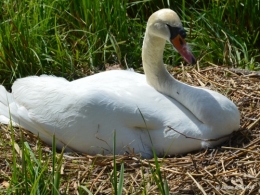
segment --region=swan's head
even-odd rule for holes
[[[149,34],[153,34],[153,35],[164,39],[170,42],[174,47],[182,56],[187,62],[191,64],[195,64],[197,62],[196,61],[185,41],[186,35],[186,33],[178,16],[175,12],[169,9],[161,9],[151,15],[148,21],[147,28]]]

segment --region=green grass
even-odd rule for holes
[[[235,1],[237,2],[229,1],[197,1],[197,3],[191,5],[187,4],[188,11],[185,16],[189,19],[185,21],[192,21],[187,25],[193,26],[191,30],[191,37],[193,37],[195,50],[200,51],[200,56],[204,55],[204,60],[216,63],[217,64],[223,64],[234,67],[238,67],[253,70],[259,70],[260,66],[259,62],[260,58],[259,54],[260,42],[259,34],[260,26],[260,6],[259,1]],[[200,43],[199,48],[197,43]]]
[[[40,142],[37,146],[38,150],[32,150],[28,142],[24,141],[23,134],[21,134],[21,142],[16,144],[14,133],[14,129],[10,126],[11,136],[12,158],[12,162],[10,165],[10,169],[12,170],[12,174],[8,181],[10,185],[6,190],[0,190],[0,194],[17,194],[15,195],[24,194],[40,194],[38,195],[50,194],[55,195],[60,194],[59,189],[60,189],[61,179],[60,172],[62,163],[63,155],[63,151],[57,156],[56,151],[55,137],[53,137],[53,148],[50,156],[43,155],[43,153]],[[51,169],[49,168],[50,164],[53,165]]]
[[[161,8],[166,7],[174,9],[180,16],[188,33],[187,41],[191,43],[195,55],[200,61],[200,65],[204,65],[209,61],[220,65],[224,64],[229,66],[260,70],[259,55],[260,41],[259,37],[260,23],[260,1],[250,0],[244,1],[240,0],[235,2],[221,0],[201,1],[170,1],[166,0],[150,1],[86,1],[75,1],[27,0],[23,1],[13,0],[11,1],[1,1],[0,22],[0,81],[9,88],[15,79],[29,75],[50,74],[64,77],[70,80],[76,79],[85,75],[90,71],[98,71],[104,69],[105,63],[119,63],[130,67],[137,68],[141,66],[141,46],[146,22],[151,13]],[[182,60],[178,54],[174,59],[172,48],[168,45],[165,52],[165,63],[172,65],[179,65]]]
[[[56,1],[46,0],[42,1],[36,0],[28,1],[1,1],[2,10],[0,28],[0,69],[1,73],[0,80],[5,82],[6,85],[10,85],[16,78],[34,74],[52,74],[65,77],[70,80],[83,76],[89,69],[102,68],[105,62],[120,62],[122,59],[120,46],[127,38],[127,34],[126,1],[112,1],[108,3],[96,1]]]

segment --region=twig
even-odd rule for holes
[[[236,148],[223,146],[221,148],[225,149],[236,150],[244,151],[257,154],[258,156],[259,154],[259,152],[256,152],[248,149],[240,148]]]
[[[258,77],[260,76],[260,72],[258,71],[254,71],[241,69],[235,68],[230,68],[229,70],[233,72],[244,76],[251,77],[253,76]]]
[[[181,135],[182,135],[186,138],[197,140],[202,141],[206,141],[204,142],[211,141],[217,141],[224,138],[229,137],[234,133],[232,133],[224,136],[218,137],[220,138],[205,139],[197,138],[188,136],[176,130],[169,126],[167,126],[168,128],[180,134]]]
[[[241,91],[236,91],[244,95],[254,99],[260,100],[260,98],[256,97],[253,96],[245,93]]]
[[[205,80],[209,82],[214,84],[223,88],[230,88],[228,87],[213,81],[203,76],[198,72],[194,69],[193,68],[193,72],[198,75]]]
[[[246,128],[250,130],[254,127],[255,127],[255,126],[259,121],[260,123],[260,117],[251,124]]]
[[[199,173],[199,171],[198,171],[196,163],[193,158],[191,154],[190,157],[196,172]]]
[[[208,195],[207,194],[204,190],[203,188],[195,179],[188,171],[187,174],[195,183],[200,190],[204,195]]]
[[[106,165],[100,172],[97,176],[92,182],[90,189],[92,190],[95,183],[100,177],[104,172],[107,167]],[[116,166],[115,164],[114,166]]]

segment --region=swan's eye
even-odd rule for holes
[[[181,37],[185,39],[186,37],[186,32],[183,28],[179,30],[179,33]]]

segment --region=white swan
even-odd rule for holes
[[[18,80],[13,84],[12,93],[8,93],[3,86],[0,86],[0,122],[9,123],[9,108],[11,115],[12,121],[38,135],[44,141],[50,144],[55,133],[59,149],[66,145],[66,149],[91,154],[101,153],[106,154],[112,154],[113,138],[113,132],[116,131],[116,153],[121,154],[128,152],[141,153],[144,158],[152,157],[152,143],[157,156],[180,154],[199,149],[204,146],[215,145],[223,140],[207,143],[201,140],[190,139],[167,127],[169,126],[187,136],[200,139],[214,139],[231,133],[239,128],[240,122],[240,115],[236,106],[227,98],[216,92],[188,85],[174,79],[165,69],[162,58],[165,42],[169,40],[187,62],[192,63],[196,61],[184,42],[185,34],[181,21],[175,12],[169,9],[163,9],[156,12],[149,18],[143,44],[142,56],[145,75],[129,71],[117,70],[105,72],[70,82],[65,79],[47,75],[26,77]],[[149,138],[148,132],[151,136],[152,142]]]

